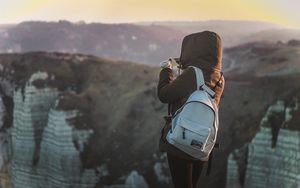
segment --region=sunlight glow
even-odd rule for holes
[[[62,0],[0,0],[1,13],[0,23],[14,23],[26,20],[44,20],[48,21],[52,20],[56,21],[62,19],[74,21],[84,20],[88,22],[126,22],[149,21],[162,21],[169,20],[173,21],[219,19],[248,20],[259,20],[273,22],[287,26],[300,28],[300,11],[297,10],[300,6],[300,1],[294,0],[228,0],[224,1],[218,0]]]

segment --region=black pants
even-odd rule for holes
[[[168,158],[168,161],[171,174],[174,187],[175,188],[197,188],[197,184],[200,178],[200,177],[204,162],[198,161],[189,161],[179,158],[176,157],[170,154],[167,154]]]

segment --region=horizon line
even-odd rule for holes
[[[56,22],[65,21],[76,24],[81,23],[81,22],[87,24],[114,24],[130,24],[157,23],[162,23],[167,22],[174,23],[187,22],[185,23],[202,22],[216,21],[220,21],[227,22],[225,21],[238,22],[238,21],[245,22],[256,22],[261,23],[272,24],[275,26],[283,27],[284,28],[295,29],[299,30],[300,28],[295,26],[289,26],[267,20],[243,19],[211,19],[183,20],[155,20],[149,21],[151,20],[137,21],[98,21],[74,20],[62,19],[54,20],[43,20],[33,19],[31,20],[25,20],[18,22],[11,22],[1,23],[0,21],[0,25],[17,25],[26,22],[46,22],[44,23]]]

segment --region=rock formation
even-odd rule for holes
[[[0,185],[5,188],[16,187],[29,188],[42,187],[78,187],[117,188],[134,187],[163,188],[172,187],[165,154],[160,153],[157,146],[163,121],[162,116],[166,114],[166,106],[158,101],[156,94],[156,87],[159,68],[125,62],[120,62],[87,55],[36,52],[21,54],[0,54]],[[297,151],[289,152],[293,157],[287,159],[285,155],[289,149],[286,144],[298,141],[294,138],[298,133],[299,112],[298,108],[300,71],[299,58],[300,60],[299,47],[283,43],[277,44],[253,43],[225,50],[224,64],[226,83],[224,95],[220,108],[220,129],[218,141],[222,146],[215,153],[210,177],[201,177],[202,187],[213,188],[226,187],[226,178],[229,187],[256,186],[273,186],[276,182],[279,188],[285,185],[296,186],[290,177],[297,173],[292,164],[296,167]],[[280,170],[270,165],[275,162],[279,164]],[[257,167],[262,167],[261,174],[257,173]],[[277,175],[284,172],[284,176]],[[274,157],[264,158],[268,155]]]
[[[151,186],[159,187],[167,184],[166,179],[157,176],[157,172],[163,175],[163,167],[155,162],[166,161],[159,156],[161,155],[156,148],[157,144],[152,142],[153,136],[159,136],[159,127],[162,122],[159,115],[165,108],[155,99],[154,75],[158,69],[128,63],[123,65],[119,63],[90,56],[79,55],[36,53],[30,53],[22,55],[3,55],[0,59],[2,67],[1,74],[1,96],[0,105],[1,109],[0,154],[0,180],[2,188],[74,187],[82,188],[105,187],[128,187],[147,188]],[[147,116],[157,113],[150,122],[146,122]],[[147,98],[143,101],[138,101],[139,97]],[[127,139],[130,132],[133,140]],[[144,79],[135,80],[142,75]],[[132,90],[127,89],[129,82]],[[148,109],[143,109],[144,105],[148,105]],[[151,135],[143,135],[147,131]],[[146,155],[141,155],[142,151]],[[141,165],[136,162],[141,161]]]
[[[280,100],[269,107],[260,124],[260,129],[251,142],[240,149],[236,150],[229,156],[227,186],[229,188],[253,188],[276,187],[280,188],[289,187],[300,187],[300,144],[300,139],[299,118],[300,114],[298,97],[291,100],[285,101]],[[297,97],[300,96],[298,92]]]

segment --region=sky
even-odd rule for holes
[[[50,21],[67,20],[75,22],[79,21],[113,23],[131,22],[152,21],[187,21],[210,20],[253,20],[266,21],[300,29],[300,0],[0,0],[1,13],[0,24],[9,23],[19,23],[23,21],[34,20]]]

